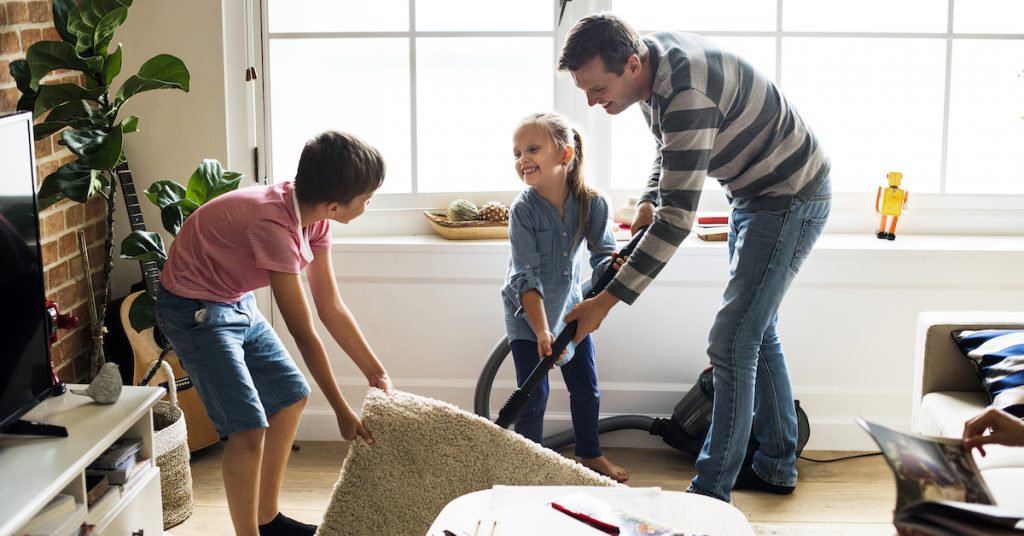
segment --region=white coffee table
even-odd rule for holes
[[[457,536],[507,536],[523,534],[539,535],[598,536],[607,535],[551,508],[550,501],[579,491],[619,508],[692,534],[751,536],[755,533],[743,513],[730,504],[697,494],[651,488],[564,486],[497,486],[491,489],[466,494],[450,502],[435,519],[428,532],[428,536],[446,536],[445,530]]]

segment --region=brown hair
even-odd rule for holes
[[[295,194],[301,203],[313,205],[328,202],[347,204],[357,197],[377,190],[383,182],[386,172],[385,162],[379,151],[354,135],[336,131],[325,131],[306,143],[301,154],[295,178]]]
[[[628,23],[609,13],[597,13],[582,18],[569,30],[558,64],[559,70],[576,71],[597,55],[601,58],[607,71],[621,76],[629,57],[634,54],[643,59],[647,53],[647,48],[638,34]]]
[[[573,128],[564,117],[559,114],[551,112],[542,112],[529,115],[520,122],[519,128],[526,125],[535,124],[541,126],[547,130],[556,146],[560,150],[571,146],[574,150],[573,156],[568,165],[567,176],[567,181],[570,191],[576,196],[579,207],[580,222],[574,238],[574,242],[581,239],[585,234],[587,220],[592,199],[601,195],[585,183],[583,176],[583,160],[584,156],[582,139],[577,129]]]

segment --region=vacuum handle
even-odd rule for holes
[[[611,281],[618,272],[610,264],[602,273],[598,280],[591,289],[583,298],[588,299],[592,298],[601,292]],[[645,233],[649,226],[643,226],[638,231],[624,247],[618,251],[616,258],[627,257],[631,255]]]
[[[539,382],[543,379],[558,360],[560,356],[577,333],[578,325],[576,321],[571,321],[560,332],[553,344],[551,354],[541,359],[527,378],[519,388],[515,390],[500,411],[495,423],[503,428],[507,428],[513,424],[525,409],[532,394]],[[617,271],[610,265],[605,268],[597,282],[590,291],[586,294],[585,299],[592,298],[602,291],[614,277]],[[644,226],[633,237],[628,244],[618,251],[618,257],[630,256],[648,227]]]

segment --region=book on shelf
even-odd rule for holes
[[[66,536],[77,535],[87,515],[87,506],[83,503],[76,503],[72,497],[71,502],[71,509],[67,511],[62,511],[58,516],[41,518],[37,515],[22,529],[16,533],[20,536]]]
[[[141,439],[135,438],[122,437],[112,444],[97,458],[88,467],[92,469],[111,470],[124,469],[134,464],[134,458],[140,450],[142,445]]]
[[[728,239],[729,225],[699,225],[694,228],[694,231],[698,238],[705,241],[725,241]]]
[[[114,485],[108,488],[96,501],[89,505],[88,513],[85,520],[86,524],[97,525],[111,512],[121,499],[121,495],[120,486]]]
[[[131,459],[131,465],[123,468],[110,470],[86,468],[86,477],[106,477],[110,485],[122,485],[127,483],[132,480],[134,476],[140,473],[146,467],[150,466],[149,459],[137,459],[133,456]]]
[[[29,526],[42,525],[47,524],[56,519],[61,519],[74,511],[76,506],[74,496],[62,493],[57,495],[46,504],[30,521]]]
[[[135,467],[133,467],[131,474],[124,483],[119,484],[122,496],[126,496],[143,480],[145,480],[145,475],[148,471],[148,468],[153,467],[153,461],[150,459],[145,459],[139,461]]]
[[[948,535],[953,536],[998,535],[1002,534],[1024,536],[1024,512],[1015,512],[997,506],[971,454],[963,449],[961,439],[932,437],[902,432],[858,418],[858,423],[878,444],[895,478],[897,494],[893,523],[901,535]]]

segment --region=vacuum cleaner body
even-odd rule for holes
[[[680,451],[695,457],[699,454],[711,425],[714,395],[713,368],[708,367],[701,374],[689,392],[675,405],[671,419],[653,419],[649,433],[660,436],[665,443]],[[797,455],[799,455],[808,441],[810,433],[809,421],[798,400],[795,403],[798,426]],[[749,462],[758,446],[758,440],[751,434],[746,457]]]

